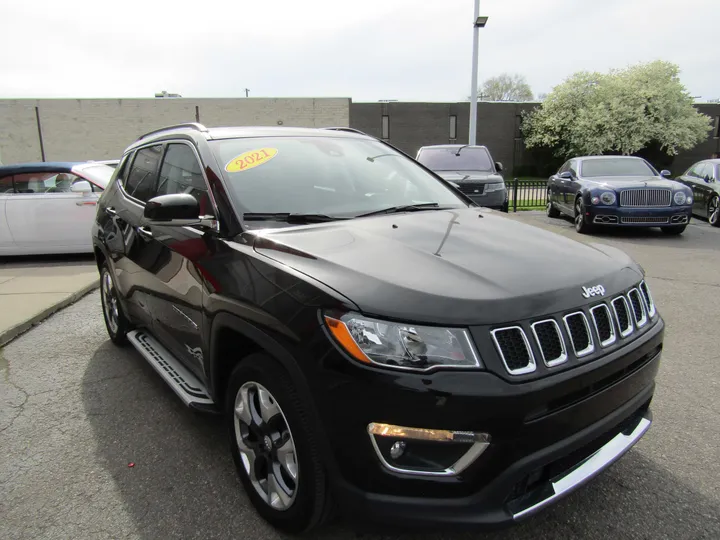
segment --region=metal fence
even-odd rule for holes
[[[515,212],[519,209],[535,209],[544,208],[547,203],[547,181],[543,180],[520,180],[516,178],[515,179],[506,181],[506,186],[508,191],[509,203],[509,210]]]

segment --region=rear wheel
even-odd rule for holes
[[[113,279],[107,264],[103,264],[101,271],[101,300],[106,328],[111,341],[117,345],[123,345],[127,343],[126,336],[131,327],[130,323],[123,313]]]
[[[667,235],[678,235],[682,234],[685,230],[686,229],[686,225],[682,225],[680,226],[664,227],[660,230]]]
[[[575,216],[574,218],[576,231],[581,234],[587,234],[592,232],[592,226],[586,222],[585,217],[585,211],[584,204],[581,197],[578,197],[575,204]]]
[[[328,516],[329,504],[325,474],[317,447],[317,441],[309,419],[309,407],[298,394],[287,372],[273,357],[259,353],[250,356],[240,362],[231,375],[225,404],[233,459],[245,489],[257,512],[272,525],[286,532],[297,533],[307,531],[321,523]]]
[[[551,200],[551,192],[549,189],[547,192],[547,196],[546,215],[551,218],[556,218],[560,217],[560,211],[556,208]]]
[[[708,221],[711,225],[716,227],[720,227],[720,198],[716,195],[708,202]]]

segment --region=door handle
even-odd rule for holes
[[[112,207],[107,207],[106,206],[105,211],[108,215],[113,216],[113,217],[117,215],[117,211]]]
[[[75,203],[77,207],[78,206],[95,206],[97,203],[97,201],[79,201]]]
[[[142,226],[137,228],[138,233],[148,238],[152,238],[153,234],[151,230],[145,227]]]

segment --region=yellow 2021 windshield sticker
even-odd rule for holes
[[[268,162],[278,154],[278,149],[274,148],[262,148],[260,149],[250,150],[234,158],[226,164],[225,169],[228,172],[241,172],[258,166]]]

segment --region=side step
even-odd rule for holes
[[[154,338],[146,332],[141,330],[133,330],[126,335],[130,342],[160,375],[187,406],[203,409],[214,408],[214,402],[209,395],[205,386],[166,349]]]

